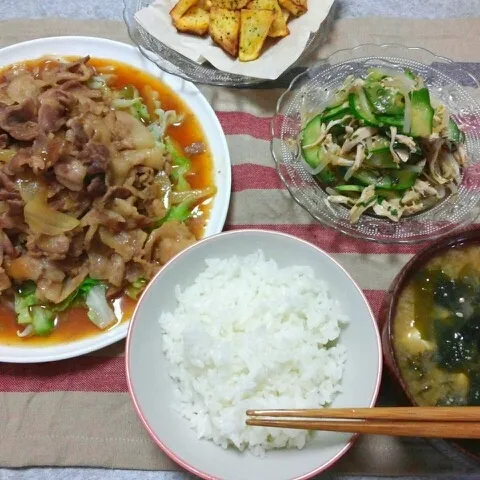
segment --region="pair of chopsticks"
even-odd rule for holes
[[[456,407],[393,407],[357,408],[339,408],[284,410],[248,410],[246,424],[252,426],[274,427],[296,429],[315,430],[396,436],[409,436],[414,437],[439,438],[480,439],[480,407],[458,406]]]

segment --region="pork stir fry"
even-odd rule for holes
[[[2,301],[14,303],[20,335],[47,335],[53,330],[57,314],[78,303],[88,306],[90,320],[100,328],[106,328],[116,321],[109,299],[125,293],[135,298],[155,272],[175,254],[197,240],[191,225],[202,201],[215,194],[215,186],[198,189],[190,187],[191,162],[182,149],[168,134],[169,127],[182,123],[182,116],[174,111],[164,111],[157,92],[146,85],[141,96],[133,84],[117,87],[114,68],[100,72],[89,65],[87,57],[75,62],[58,61],[46,62],[33,68],[17,64],[0,73],[0,289]],[[207,146],[197,142],[184,149],[191,156],[204,152]]]
[[[411,72],[396,72],[380,69],[371,69],[365,78],[348,77],[332,102],[322,112],[306,123],[301,135],[302,154],[308,168],[328,194],[327,201],[331,204],[341,204],[349,208],[350,223],[356,223],[366,211],[396,221],[405,216],[420,212],[434,205],[450,193],[455,193],[461,181],[461,171],[467,164],[464,135],[444,105],[432,98],[422,79]]]

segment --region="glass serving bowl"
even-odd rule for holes
[[[197,84],[204,84],[232,87],[248,86],[271,81],[262,79],[224,72],[216,68],[209,63],[199,64],[187,58],[164,44],[148,33],[134,18],[137,11],[152,4],[155,0],[124,0],[123,16],[131,39],[138,47],[141,53],[148,59],[153,62],[162,70]],[[335,4],[317,32],[311,34],[305,49],[299,59],[295,62],[275,81],[279,81],[283,77],[287,77],[289,72],[305,60],[322,42],[326,37],[334,18]]]
[[[357,238],[388,243],[414,243],[434,239],[472,223],[480,213],[480,107],[471,95],[471,88],[480,89],[477,79],[454,62],[422,48],[412,48],[391,44],[380,45],[366,44],[352,49],[340,50],[296,77],[291,83],[289,88],[278,100],[276,114],[272,120],[271,127],[272,132],[271,149],[280,177],[295,201],[321,223]],[[456,194],[451,194],[432,208],[396,222],[369,215],[362,215],[357,224],[350,224],[347,208],[327,202],[327,195],[305,168],[301,156],[299,137],[303,119],[310,118],[321,111],[348,75],[360,76],[365,75],[369,67],[382,67],[402,71],[407,68],[422,76],[432,95],[444,103],[466,136],[466,146],[470,161],[462,176],[462,182]]]

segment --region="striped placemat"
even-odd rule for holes
[[[176,466],[165,457],[151,441],[140,425],[131,407],[125,379],[124,356],[124,343],[120,342],[102,351],[72,360],[40,365],[0,365],[0,467],[45,466],[92,466],[116,468],[174,470]],[[277,177],[269,150],[268,140],[269,119],[274,111],[276,101],[285,85],[283,81],[263,88],[235,89],[200,87],[215,110],[227,136],[233,164],[233,193],[226,229],[239,229],[251,226],[290,233],[316,244],[330,253],[349,271],[365,292],[376,313],[385,290],[394,276],[419,247],[374,244],[348,238],[313,222],[309,216],[293,202]],[[480,19],[423,21],[383,18],[363,20],[357,19],[337,21],[324,46],[316,54],[320,58],[339,49],[366,43],[397,43],[413,46],[421,46],[461,62],[463,67],[480,76],[480,34]],[[334,471],[347,475],[392,475],[435,474],[460,471],[459,464],[439,453],[429,443],[415,439],[398,439],[379,436],[361,438],[350,452],[334,467]],[[111,21],[77,21],[61,19],[0,22],[0,46],[45,36],[64,35],[84,35],[104,37],[129,43],[129,39],[123,24]],[[386,405],[395,405],[395,391],[389,380],[385,377],[379,403]],[[479,92],[472,90],[480,102]]]

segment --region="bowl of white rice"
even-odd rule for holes
[[[346,407],[370,407],[375,404],[380,384],[382,365],[380,337],[374,316],[362,292],[349,275],[333,258],[316,246],[289,235],[261,230],[241,230],[208,237],[183,251],[162,268],[146,289],[136,307],[128,334],[126,355],[127,379],[135,410],[152,438],[167,455],[182,467],[204,479],[239,480],[286,480],[310,478],[334,464],[352,445],[355,435],[345,433],[317,432],[246,426],[246,409]]]

